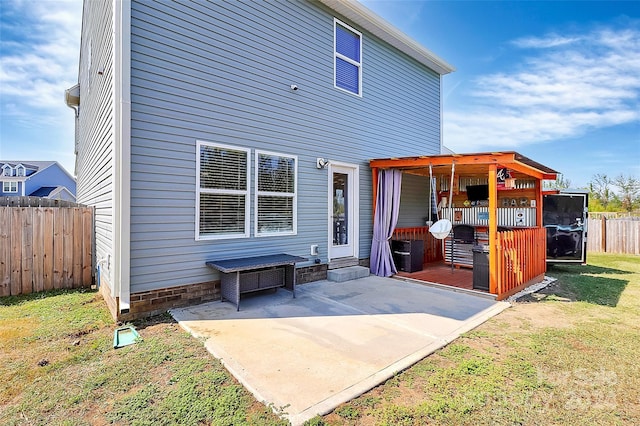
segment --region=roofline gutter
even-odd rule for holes
[[[70,88],[65,90],[64,97],[65,95],[65,104],[70,108],[74,110],[75,116],[77,119],[79,116],[80,88],[79,83]]]

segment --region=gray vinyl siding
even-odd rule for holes
[[[112,219],[113,209],[113,148],[114,140],[113,117],[113,95],[114,91],[113,74],[113,13],[111,1],[84,1],[79,72],[80,96],[80,112],[76,132],[76,172],[77,180],[76,197],[78,202],[95,207],[96,262],[114,256]],[[113,261],[109,270],[105,263],[102,267],[102,277],[113,283],[112,273]],[[91,65],[89,68],[89,49],[91,49]],[[104,69],[103,75],[98,75],[98,69]]]
[[[428,216],[429,204],[429,177],[420,176],[404,173],[402,177],[401,193],[399,213],[397,227],[416,227],[425,225],[425,220]]]
[[[216,275],[203,265],[206,260],[282,252],[308,257],[310,244],[319,244],[321,260],[327,262],[328,238],[327,202],[328,172],[315,167],[317,157],[360,165],[360,258],[369,257],[372,228],[371,174],[367,161],[372,158],[433,154],[439,153],[440,116],[439,75],[364,32],[363,37],[363,98],[333,88],[333,14],[311,2],[240,2],[156,2],[132,1],[131,76],[132,117],[131,124],[131,293],[216,279]],[[216,241],[195,241],[196,139],[251,148],[253,161],[256,148],[298,156],[298,233],[293,237],[255,237],[253,226],[255,180],[253,163],[251,169],[251,237]],[[300,90],[292,92],[289,84],[297,84]]]

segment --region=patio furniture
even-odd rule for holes
[[[233,302],[239,312],[240,298],[241,294],[279,287],[284,287],[292,293],[295,299],[295,263],[308,260],[305,258],[282,253],[278,254],[221,260],[206,261],[206,265],[220,272],[221,290],[221,300]]]
[[[424,248],[424,244],[423,240],[391,240],[391,247],[394,260],[397,270],[410,273],[423,270]]]

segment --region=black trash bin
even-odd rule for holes
[[[473,253],[473,289],[487,291],[489,291],[489,250],[487,245],[474,245],[472,249]]]

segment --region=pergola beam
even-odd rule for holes
[[[459,167],[464,165],[480,167],[486,166],[486,172],[488,175],[490,165],[498,167],[505,167],[540,180],[547,179],[555,179],[557,172],[527,159],[516,152],[501,152],[497,153],[457,154],[411,157],[379,159],[374,159],[370,161],[371,168],[386,169],[400,169],[408,172],[421,170],[430,167],[450,167],[454,162],[459,171],[463,172],[464,168],[460,169]]]

